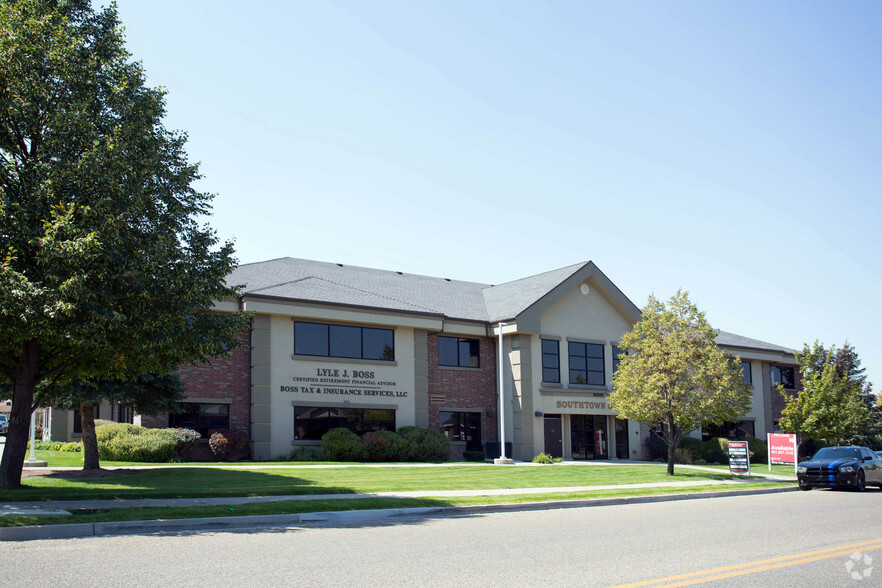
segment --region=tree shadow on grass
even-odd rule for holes
[[[232,497],[325,494],[353,494],[358,492],[354,489],[340,486],[324,485],[319,482],[290,475],[290,471],[263,471],[210,468],[195,468],[183,466],[141,470],[128,470],[122,475],[107,476],[98,472],[92,477],[84,477],[88,472],[73,479],[68,475],[52,472],[42,476],[24,478],[21,488],[10,490],[0,490],[0,501],[94,500],[105,499]]]

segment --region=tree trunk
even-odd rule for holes
[[[84,464],[83,469],[88,470],[99,469],[100,467],[97,439],[95,428],[94,410],[94,406],[86,403],[81,403],[80,408]]]
[[[39,355],[39,343],[35,340],[29,340],[22,345],[22,353],[19,357],[19,368],[14,377],[12,404],[2,460],[0,464],[0,488],[11,489],[20,487],[23,467],[30,430],[30,421],[35,387],[37,383],[37,370]]]
[[[666,419],[666,426],[665,437],[668,447],[667,475],[672,476],[674,475],[674,464],[675,452],[678,441],[677,434],[672,415],[669,414]]]

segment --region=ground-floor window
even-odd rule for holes
[[[755,422],[752,420],[742,420],[737,422],[725,423],[721,425],[711,425],[702,429],[702,440],[706,441],[714,437],[721,437],[729,439],[743,439],[749,437],[755,437]]]
[[[356,408],[296,406],[294,410],[294,440],[320,440],[323,435],[333,428],[347,428],[357,434],[361,434],[371,431],[395,431],[395,409],[362,409]]]
[[[615,431],[616,457],[619,459],[630,459],[629,449],[628,420],[616,418],[615,421]]]
[[[198,431],[202,437],[208,438],[215,431],[219,429],[230,429],[229,404],[201,403],[181,403],[182,412],[169,414],[169,426],[175,428],[186,428]]]
[[[116,422],[132,424],[134,421],[134,411],[132,406],[117,405],[117,415]]]
[[[446,435],[452,441],[466,441],[466,450],[477,451],[482,449],[481,438],[481,425],[479,412],[456,412],[440,411],[440,431]]]
[[[79,409],[75,409],[73,412],[73,434],[82,434],[82,425],[81,414]],[[94,418],[97,419],[99,418],[99,407],[95,405],[94,410]]]
[[[571,451],[573,460],[596,459],[608,459],[608,437],[606,415],[570,415],[571,431]]]

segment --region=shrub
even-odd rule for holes
[[[231,460],[242,459],[247,456],[247,451],[250,447],[250,441],[246,432],[239,430],[220,429],[211,434],[209,441],[209,445],[213,454],[219,458],[225,460]]]
[[[552,464],[555,462],[554,458],[550,455],[546,453],[541,453],[537,455],[532,459],[532,463],[547,464]]]
[[[705,451],[704,443],[699,439],[691,437],[686,437],[682,439],[679,447],[688,451],[692,454],[693,458],[704,458]]]
[[[706,465],[707,463],[707,461],[703,459],[696,459],[694,460],[693,461],[693,465]]]
[[[754,437],[749,437],[747,438],[750,454],[750,463],[767,463],[768,459],[768,445],[763,441]]]
[[[667,461],[667,446],[664,440],[654,434],[650,434],[646,442],[647,447],[649,454],[649,459],[653,461],[661,460],[662,461]]]
[[[678,464],[691,464],[693,461],[693,454],[689,449],[680,447],[675,449],[674,454],[674,462]]]
[[[312,461],[320,461],[320,455],[318,449],[314,447],[301,446],[293,449],[287,457],[287,461],[299,461],[303,462]],[[285,456],[280,456],[276,461],[285,461]]]
[[[78,442],[69,442],[67,443],[63,443],[59,448],[60,451],[71,452],[82,452],[83,448],[82,443]]]
[[[330,461],[361,461],[364,457],[364,446],[361,439],[354,433],[348,429],[340,427],[332,429],[321,438],[321,453],[325,460]]]
[[[404,460],[414,462],[440,462],[445,461],[449,458],[450,448],[450,440],[441,432],[414,426],[406,426],[399,429],[398,433],[405,442]]]
[[[141,435],[147,429],[133,424],[112,422],[103,420],[95,420],[96,428],[95,430],[98,443],[105,442],[122,435]]]
[[[708,461],[713,461],[719,463],[728,464],[728,439],[721,437],[715,437],[707,441],[710,453],[713,457]]]
[[[154,462],[168,462],[175,461],[177,457],[175,441],[169,429],[145,429],[139,434],[120,434],[107,441],[99,443],[99,455],[101,459],[115,461]]]
[[[463,457],[465,461],[479,462],[483,462],[485,459],[485,455],[483,451],[463,451]]]
[[[366,432],[361,439],[365,449],[365,459],[368,461],[385,462],[396,461],[402,461],[406,453],[406,443],[397,433],[390,431]]]
[[[197,444],[201,437],[200,433],[194,430],[185,428],[175,428],[170,429],[173,440],[175,441],[176,451],[179,457],[182,457],[184,452]]]

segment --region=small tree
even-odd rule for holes
[[[795,397],[787,393],[779,383],[777,388],[784,398],[786,404],[779,422],[782,429],[796,433],[800,442],[806,438],[824,439],[831,443],[836,444],[866,433],[871,423],[871,414],[865,402],[864,394],[871,395],[871,385],[867,383],[854,348],[847,344],[841,349],[831,346],[828,350],[816,340],[812,346],[805,344],[802,352],[796,354],[802,377],[802,388]]]
[[[703,312],[689,301],[687,292],[680,290],[666,305],[651,296],[638,323],[622,339],[618,346],[626,352],[619,356],[620,364],[613,378],[613,390],[609,398],[610,407],[624,417],[656,426],[654,433],[661,437],[667,447],[668,476],[674,474],[674,451],[685,435],[701,427],[735,420],[750,408],[751,390],[743,381],[739,360],[722,350],[715,342],[716,332],[708,323]]]
[[[45,386],[38,388],[37,397],[40,404],[47,406],[54,406],[71,410],[79,410],[82,433],[84,470],[100,469],[100,462],[98,444],[95,428],[94,409],[104,400],[123,406],[130,407],[140,414],[150,415],[162,412],[177,412],[183,399],[184,386],[177,374],[169,374],[162,376],[144,374],[132,380],[107,380],[96,382],[87,382],[79,381],[63,386]]]

